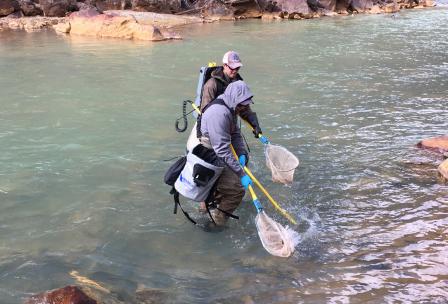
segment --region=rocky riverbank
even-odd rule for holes
[[[229,20],[251,18],[274,19],[307,19],[328,16],[364,13],[374,14],[385,13],[395,13],[402,9],[430,7],[435,5],[434,0],[276,0],[163,0],[159,1],[149,0],[1,0],[0,5],[0,30],[11,29],[21,29],[31,32],[52,26],[58,32],[90,36],[150,40],[180,39],[180,35],[167,30],[187,24],[219,20]]]

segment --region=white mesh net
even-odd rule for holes
[[[267,215],[264,211],[262,211],[256,215],[255,221],[259,236],[261,240],[263,246],[270,254],[281,257],[289,257],[294,251],[295,247],[299,241],[299,236],[297,232],[288,227],[284,227],[269,217]]]
[[[285,148],[277,145],[267,144],[265,147],[266,163],[267,167],[271,170],[272,178],[273,182],[279,182],[284,184],[288,184],[292,183],[295,169],[299,166],[299,161],[297,157]]]

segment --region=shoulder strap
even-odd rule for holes
[[[227,104],[221,99],[216,99],[206,105],[202,111],[202,114],[211,106],[217,104],[225,106],[230,112],[233,116],[234,113],[234,110],[227,106]],[[197,120],[197,128],[196,132],[197,138],[198,138],[202,137],[201,126],[201,120],[202,116],[203,115],[198,115]]]
[[[203,114],[211,105],[213,105],[217,104],[225,106],[233,115],[234,111],[234,110],[229,107],[224,101],[223,99],[216,99],[206,105],[202,111]]]
[[[174,207],[173,214],[177,214],[177,207],[179,206],[181,209],[186,218],[195,225],[197,224],[182,207],[180,203],[179,197],[179,193],[173,186],[169,194],[173,194],[174,203]]]

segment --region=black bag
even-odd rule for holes
[[[175,183],[180,174],[184,167],[187,159],[186,156],[182,156],[184,157],[179,158],[175,163],[171,165],[165,174],[164,178],[164,182],[168,185],[173,187]]]

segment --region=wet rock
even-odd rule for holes
[[[43,10],[34,2],[30,0],[20,0],[19,2],[21,11],[22,11],[25,16],[32,16],[43,15]]]
[[[91,17],[85,17],[76,13],[70,15],[69,21],[71,29],[70,30],[70,34],[88,36],[129,39],[145,40],[150,41],[159,41],[169,39],[169,37],[165,37],[158,28],[151,25],[138,23],[134,17],[130,16],[125,17],[121,16],[112,16],[104,14],[98,15]]]
[[[169,295],[167,291],[165,290],[160,289],[148,288],[142,285],[139,285],[136,291],[136,295],[135,296],[138,303],[143,304],[151,304],[166,303],[169,299]]]
[[[337,0],[318,0],[322,9],[329,11],[335,11],[337,2]]]
[[[417,147],[421,148],[428,149],[441,153],[448,152],[448,135],[444,135],[444,136],[437,137],[425,139],[421,141],[417,144]]]
[[[0,3],[0,17],[7,16],[11,14],[20,9],[19,3],[15,0],[1,0]]]
[[[62,288],[51,291],[49,291],[30,297],[24,304],[97,304],[97,302],[86,295],[79,287],[73,286],[67,286]]]
[[[308,2],[311,1],[311,0],[305,1],[307,0],[278,0],[277,2],[277,6],[284,12],[286,12],[290,14],[294,13],[305,14],[303,15],[308,15],[312,13],[312,11],[308,5]],[[312,0],[313,1],[317,2],[318,4],[317,0]]]
[[[352,0],[351,4],[350,6],[351,10],[355,11],[359,13],[365,12],[369,10],[373,7],[373,1],[371,0]]]
[[[352,0],[338,0],[336,4],[336,6],[335,11],[339,13],[347,13],[350,7]]]
[[[448,159],[445,159],[438,167],[438,171],[441,176],[443,181],[446,182],[448,181]]]
[[[367,12],[370,14],[378,14],[383,13],[383,11],[380,7],[379,5],[375,5]]]

